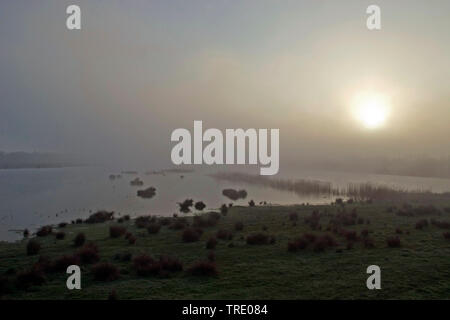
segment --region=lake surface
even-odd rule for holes
[[[169,216],[178,211],[177,203],[187,198],[204,201],[209,209],[216,209],[223,203],[232,202],[221,194],[224,188],[247,189],[248,199],[236,201],[235,204],[246,205],[251,198],[257,203],[263,200],[273,204],[328,203],[334,200],[328,196],[301,196],[294,193],[276,190],[267,187],[217,180],[207,175],[219,170],[200,170],[190,173],[145,174],[143,170],[136,175],[123,173],[121,179],[110,180],[108,175],[120,173],[121,170],[99,167],[84,167],[80,168],[28,169],[0,170],[0,240],[12,241],[23,237],[16,230],[27,228],[33,231],[40,226],[47,224],[54,224],[79,218],[86,218],[91,213],[102,209],[135,216],[146,214],[164,215]],[[275,178],[320,180],[330,182],[336,186],[345,186],[348,182],[359,183],[369,182],[410,189],[427,189],[436,192],[450,191],[450,179],[408,177],[336,172],[310,171],[281,171]],[[151,199],[143,199],[136,196],[136,191],[150,186],[156,187],[156,196]],[[130,185],[130,181],[137,177],[144,181],[144,187],[135,187]]]

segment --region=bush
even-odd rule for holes
[[[93,266],[91,270],[95,280],[100,281],[111,281],[116,280],[119,276],[119,271],[117,267],[110,263],[106,262],[102,263],[99,263]]]
[[[150,223],[154,221],[153,217],[149,216],[141,216],[135,219],[135,226],[138,228],[147,228]]]
[[[221,208],[220,209],[221,214],[224,216],[226,216],[228,212],[228,208],[226,204],[222,204]]]
[[[293,212],[289,214],[289,220],[292,221],[297,221],[298,219],[298,214],[297,212]]]
[[[421,230],[425,227],[429,226],[428,225],[428,221],[425,219],[424,219],[417,221],[417,222],[415,226],[416,229]]]
[[[113,238],[118,238],[125,234],[126,232],[126,228],[121,226],[110,226],[109,231],[110,237]]]
[[[392,248],[396,247],[400,247],[401,246],[401,242],[399,237],[397,236],[393,237],[390,237],[386,240],[387,242],[388,247],[392,247]]]
[[[137,239],[134,235],[130,235],[127,239],[129,244],[132,245],[134,245],[136,243]]]
[[[216,260],[216,257],[214,251],[210,251],[207,256],[207,259],[212,262]]]
[[[193,205],[194,204],[192,199],[187,199],[182,202],[183,203],[178,203],[179,207],[179,211],[183,213],[188,213],[192,210],[190,209]]]
[[[375,246],[374,241],[371,239],[368,238],[364,239],[363,243],[365,248],[374,248]]]
[[[63,222],[58,224],[58,228],[64,228],[68,225],[67,224],[66,222]]]
[[[450,240],[450,232],[444,232],[443,235],[444,238],[448,240]]]
[[[198,231],[198,229],[188,228],[184,230],[182,234],[182,238],[183,242],[193,242],[198,241],[201,235]]]
[[[40,251],[41,247],[40,243],[36,240],[32,239],[33,240],[29,240],[26,247],[27,254],[28,256],[35,255]]]
[[[361,236],[365,238],[368,237],[369,233],[369,230],[367,229],[363,229],[361,232]]]
[[[255,206],[255,202],[252,200],[251,200],[248,202],[249,206],[250,207],[254,207]]]
[[[114,255],[114,260],[117,260],[122,262],[126,262],[131,261],[132,255],[133,254],[129,252],[125,252],[123,253],[118,253]]]
[[[130,215],[124,215],[123,217],[124,221],[129,221],[130,219]]]
[[[188,223],[186,218],[179,218],[177,217],[173,219],[172,223],[169,227],[169,229],[178,230],[184,229],[184,228],[188,226]]]
[[[138,256],[133,259],[133,266],[138,276],[142,276],[159,275],[165,275],[170,272],[178,272],[183,270],[183,265],[178,259],[167,256],[161,256],[159,260],[156,260],[149,256],[144,254]]]
[[[80,258],[76,255],[63,255],[55,260],[51,265],[50,267],[50,271],[55,272],[65,272],[70,265],[79,265],[80,263]],[[41,261],[41,265],[45,265],[46,263]]]
[[[150,223],[147,228],[148,233],[151,234],[155,234],[159,232],[161,228],[161,225],[157,223]]]
[[[83,222],[84,221],[80,218],[76,219],[75,223],[78,224],[82,224]]]
[[[196,263],[188,269],[188,273],[194,276],[216,276],[218,273],[217,268],[215,262],[207,261],[201,261]]]
[[[244,224],[243,223],[239,221],[240,222],[236,222],[235,225],[235,230],[238,231],[242,231],[244,227]]]
[[[29,269],[18,273],[18,274],[15,280],[15,284],[17,288],[21,289],[25,289],[33,285],[38,286],[39,286],[46,282],[46,279],[43,272],[40,270],[36,268],[33,267]]]
[[[431,222],[431,224],[439,228],[444,229],[450,229],[450,222],[443,221],[439,221],[432,219]]]
[[[348,242],[349,241],[357,241],[358,239],[356,231],[344,231],[344,235]]]
[[[29,230],[27,229],[26,228],[23,232],[23,235],[26,239],[29,235]]]
[[[85,221],[85,222],[90,224],[95,223],[101,223],[109,221],[114,219],[114,212],[100,211],[90,215]],[[77,222],[78,224],[78,219]]]
[[[206,206],[202,201],[198,201],[200,202],[196,202],[194,207],[195,207],[196,210],[202,211]]]
[[[225,240],[232,240],[233,236],[231,232],[227,230],[223,229],[219,229],[216,234],[216,236],[218,239]]]
[[[52,233],[52,226],[44,226],[40,228],[36,233],[37,236],[39,237],[43,237],[47,236]]]
[[[96,245],[92,243],[88,243],[78,250],[76,254],[79,258],[82,264],[90,264],[95,263],[99,261],[99,258],[98,249]]]
[[[269,243],[269,239],[270,240],[268,235],[263,233],[255,233],[248,236],[247,236],[246,240],[247,244],[252,245],[265,245]]]
[[[288,251],[291,252],[295,252],[299,250],[305,249],[308,245],[308,241],[307,241],[303,238],[299,238],[293,241],[289,242],[288,243]]]
[[[116,290],[114,289],[109,293],[108,298],[109,301],[114,301],[118,300],[118,296]]]
[[[55,234],[55,238],[58,240],[63,240],[65,237],[65,233],[61,231],[60,231]]]
[[[403,231],[399,228],[397,227],[395,231],[396,234],[403,234]]]
[[[85,243],[86,239],[85,234],[83,233],[78,233],[74,239],[74,246],[76,247],[80,247]]]
[[[216,246],[218,242],[216,238],[215,237],[211,237],[211,239],[210,237],[206,243],[206,249],[211,249],[209,250],[215,249]]]

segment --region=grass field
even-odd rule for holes
[[[173,230],[164,224],[156,234],[150,234],[146,228],[137,228],[133,219],[118,224],[117,220],[94,224],[70,224],[61,229],[55,228],[52,234],[36,238],[42,247],[36,255],[27,255],[27,239],[14,243],[0,243],[0,257],[1,293],[3,299],[106,299],[114,289],[118,299],[448,299],[450,295],[450,240],[443,236],[449,226],[431,221],[450,222],[450,215],[447,204],[436,205],[437,210],[423,210],[405,209],[411,216],[398,215],[399,208],[391,209],[385,204],[354,204],[313,206],[276,206],[230,207],[226,216],[220,215],[216,225],[202,228],[203,232],[199,240],[187,243],[182,241],[183,230]],[[109,262],[118,268],[119,277],[112,281],[95,280],[92,270],[94,264],[82,264],[82,290],[67,290],[66,285],[67,274],[63,271],[42,271],[46,281],[39,285],[21,287],[17,279],[22,270],[31,270],[42,255],[53,261],[63,255],[72,255],[80,249],[73,247],[73,238],[82,231],[88,241],[96,244],[101,261]],[[178,259],[183,265],[183,271],[150,274],[146,276],[138,275],[133,265],[133,258],[129,261],[119,261],[116,254],[131,253],[134,258],[143,253],[156,258],[162,255],[167,255]],[[200,261],[207,261],[210,250],[206,249],[206,241],[220,229],[230,230],[233,235],[232,240],[218,240],[215,251],[215,262],[207,262],[217,268],[217,275],[196,275],[189,272],[189,267]],[[305,234],[320,236],[328,233],[335,242],[321,247],[312,242],[304,249],[300,249],[295,252],[288,251],[288,243]],[[366,286],[366,268],[370,265],[378,265],[381,269],[381,290],[368,290]],[[135,244],[129,244],[123,235],[117,238],[110,238],[110,226],[123,225],[136,239]],[[247,236],[260,232],[274,237],[275,242],[257,245],[247,244]],[[389,247],[386,239],[398,236],[401,242],[399,247]],[[416,230],[416,223],[425,218],[429,225]],[[56,240],[55,233],[61,230],[66,234],[64,240]],[[235,230],[236,222],[242,222],[243,230]],[[188,217],[188,223],[192,225],[193,217]],[[352,231],[356,231],[356,240],[352,236]],[[314,209],[319,213],[312,217]],[[364,229],[370,233],[364,237]],[[159,224],[161,219],[153,219]]]

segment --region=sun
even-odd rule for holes
[[[376,129],[382,127],[386,122],[388,116],[389,110],[389,105],[388,100],[385,95],[378,93],[363,93],[358,95],[355,99],[354,107],[356,119],[367,129]]]

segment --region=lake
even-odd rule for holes
[[[304,196],[261,186],[238,183],[214,179],[208,175],[220,170],[214,169],[201,169],[191,173],[145,174],[143,170],[136,174],[121,174],[122,179],[109,180],[109,174],[118,174],[122,170],[100,167],[79,167],[75,168],[0,170],[0,240],[9,241],[20,239],[23,234],[14,231],[27,228],[33,231],[40,226],[47,224],[54,224],[79,218],[85,218],[97,210],[107,210],[114,211],[118,214],[135,216],[149,214],[170,216],[179,210],[177,203],[191,197],[196,201],[203,200],[209,209],[218,208],[221,204],[232,202],[221,194],[224,188],[247,189],[248,199],[236,201],[235,204],[246,205],[251,198],[257,203],[262,200],[273,204],[328,203],[335,200],[329,196]],[[331,182],[334,186],[345,186],[348,182],[361,183],[368,182],[410,189],[427,189],[436,192],[450,191],[450,179],[410,177],[338,172],[291,170],[281,171],[277,178],[318,180]],[[156,187],[156,196],[150,199],[136,197],[136,191],[150,186]],[[130,181],[138,177],[145,183],[143,187],[130,186]]]

